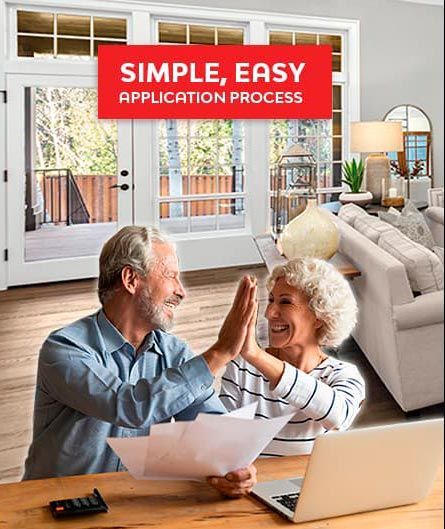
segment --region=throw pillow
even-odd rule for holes
[[[398,231],[394,230],[383,233],[379,239],[378,246],[393,256],[402,263],[405,267],[412,290],[424,294],[441,290],[444,288],[444,276],[443,278],[444,267],[438,256],[434,253],[423,246],[416,243]]]
[[[415,242],[420,244],[431,250],[435,245],[434,239],[431,231],[425,219],[412,202],[409,200],[400,214],[396,214],[390,211],[386,212],[379,212],[379,218],[395,227],[401,232]]]
[[[366,216],[356,216],[354,224],[354,228],[374,243],[377,244],[381,234],[392,230],[397,231],[395,227],[373,216],[368,215]]]
[[[359,216],[368,216],[365,210],[355,204],[350,203],[342,206],[339,211],[338,216],[343,220],[349,224],[349,225],[354,226],[355,219]]]

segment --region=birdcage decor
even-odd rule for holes
[[[271,186],[272,190],[271,205],[272,217],[271,222],[273,235],[277,238],[287,224],[304,210],[310,198],[317,198],[316,189],[317,185],[316,170],[316,163],[315,159],[306,146],[301,143],[293,143],[285,152],[271,169]]]

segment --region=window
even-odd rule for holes
[[[202,232],[241,229],[245,228],[244,163],[244,129],[242,121],[228,120],[164,120],[159,123],[159,215],[161,227],[172,233]],[[244,36],[243,28],[159,21],[158,26],[158,42],[164,44],[180,44],[191,45],[196,44],[219,45],[243,44]]]
[[[402,174],[412,174],[414,169],[416,176],[428,176],[432,177],[433,172],[432,170],[431,147],[432,142],[431,125],[429,118],[421,109],[412,105],[399,105],[387,113],[384,118],[385,121],[401,122],[403,131],[404,150],[400,152],[387,153],[393,163],[397,165]]]
[[[269,43],[277,45],[315,45],[326,44],[332,46],[333,74],[333,117],[329,120],[275,120],[271,122],[269,139],[270,143],[269,160],[271,166],[277,162],[279,158],[292,143],[302,143],[313,155],[317,164],[316,172],[318,190],[325,193],[321,195],[323,200],[336,200],[331,188],[342,188],[342,165],[345,149],[344,127],[345,117],[345,87],[343,61],[343,35],[323,34],[315,32],[283,31],[271,30],[269,34]]]
[[[97,56],[99,44],[125,44],[127,40],[127,19],[108,17],[61,13],[26,11],[18,10],[17,15],[17,56],[22,57],[45,58],[51,57],[74,58],[82,58],[87,59]]]
[[[304,32],[284,31],[269,31],[269,44],[280,45],[328,45],[332,47],[332,68],[333,72],[340,72],[343,70],[342,65],[342,35],[336,35]]]
[[[244,43],[244,32],[243,28],[228,27],[220,26],[213,26],[194,24],[189,24],[169,22],[159,22],[158,27],[158,42],[164,44],[196,44],[219,45],[231,45],[236,44],[240,45]]]

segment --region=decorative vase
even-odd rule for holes
[[[342,204],[353,203],[357,205],[362,206],[366,205],[372,202],[373,196],[371,192],[367,191],[368,192],[351,193],[353,192],[344,192],[339,195],[339,200]]]
[[[306,209],[299,215],[286,225],[281,236],[281,245],[285,256],[289,259],[300,257],[314,257],[322,259],[330,259],[336,252],[338,248],[340,239],[338,229],[334,222],[331,220],[329,212],[323,210],[317,207],[316,199],[309,199]]]

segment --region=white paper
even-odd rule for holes
[[[254,416],[257,407],[250,405],[238,410],[236,414],[230,413],[224,415],[200,414],[196,421],[188,422],[177,422],[154,425],[149,436],[132,438],[109,438],[107,441],[131,474],[137,479],[168,479],[201,480],[209,476],[222,476],[231,471],[246,467],[254,461],[273,438],[291,418],[293,414],[266,420],[249,418]]]

